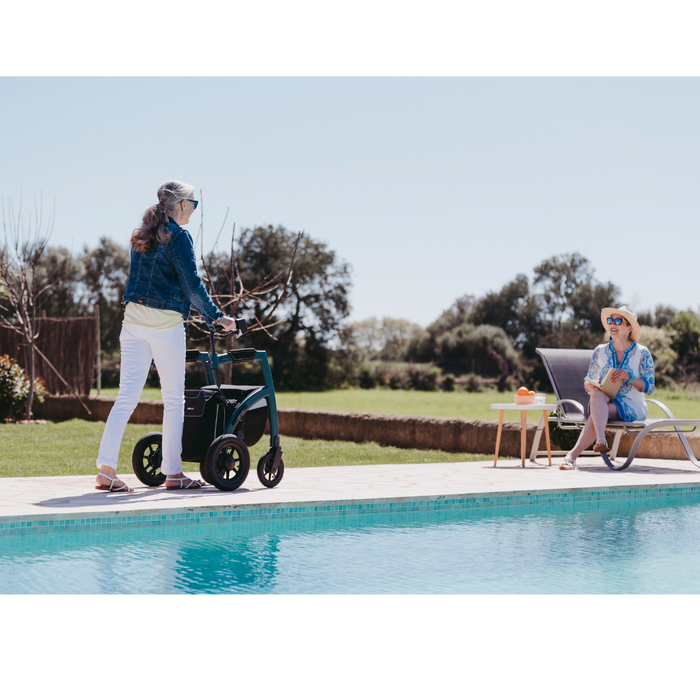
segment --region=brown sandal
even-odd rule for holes
[[[610,452],[610,449],[605,439],[597,441],[593,447],[593,451],[602,454],[606,454]]]

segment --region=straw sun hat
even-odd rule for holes
[[[606,319],[614,314],[621,316],[629,323],[632,328],[629,336],[631,341],[636,342],[639,338],[641,334],[641,328],[637,320],[637,315],[626,306],[621,306],[620,308],[606,307],[601,312],[601,321],[603,326],[607,331],[608,325]]]

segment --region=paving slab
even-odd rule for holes
[[[308,504],[325,504],[465,496],[477,494],[539,493],[549,491],[603,490],[625,488],[647,488],[700,484],[700,471],[687,461],[640,459],[625,471],[617,472],[608,469],[599,458],[579,459],[579,469],[575,471],[560,471],[556,460],[550,468],[544,459],[521,468],[520,460],[500,460],[495,468],[492,461],[484,462],[376,465],[287,469],[280,485],[273,489],[262,487],[253,471],[242,488],[234,492],[221,492],[211,486],[192,491],[171,491],[143,486],[132,474],[124,475],[124,481],[136,489],[131,493],[112,493],[96,490],[94,476],[0,478],[0,522],[71,517],[75,514],[94,514],[98,516],[115,516],[185,512],[201,509],[251,508],[257,506]]]

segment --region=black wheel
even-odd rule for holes
[[[208,475],[208,471],[206,465],[206,461],[201,461],[199,467],[200,474],[203,480],[208,483],[212,483],[209,476]]]
[[[284,472],[284,464],[281,458],[279,461],[277,467],[273,472],[274,452],[268,452],[261,457],[257,466],[257,472],[258,478],[262,485],[269,488],[273,488],[281,482]]]
[[[227,434],[214,439],[207,452],[205,468],[207,480],[218,489],[224,491],[232,491],[241,487],[247,477],[250,466],[250,457],[248,449],[243,441],[233,435]]]
[[[162,456],[162,434],[158,432],[153,432],[142,437],[136,444],[132,454],[132,465],[134,473],[141,482],[149,486],[160,486],[166,481],[166,475],[160,472]]]

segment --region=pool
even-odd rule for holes
[[[330,511],[316,508],[316,516],[239,518],[218,516],[162,526],[157,524],[8,535],[0,537],[0,590],[4,593],[168,594],[172,593],[327,594],[604,593],[700,593],[700,488],[643,490],[633,496],[612,498],[609,493],[568,498],[492,503],[483,498],[481,505],[442,502],[412,503],[408,507]]]

